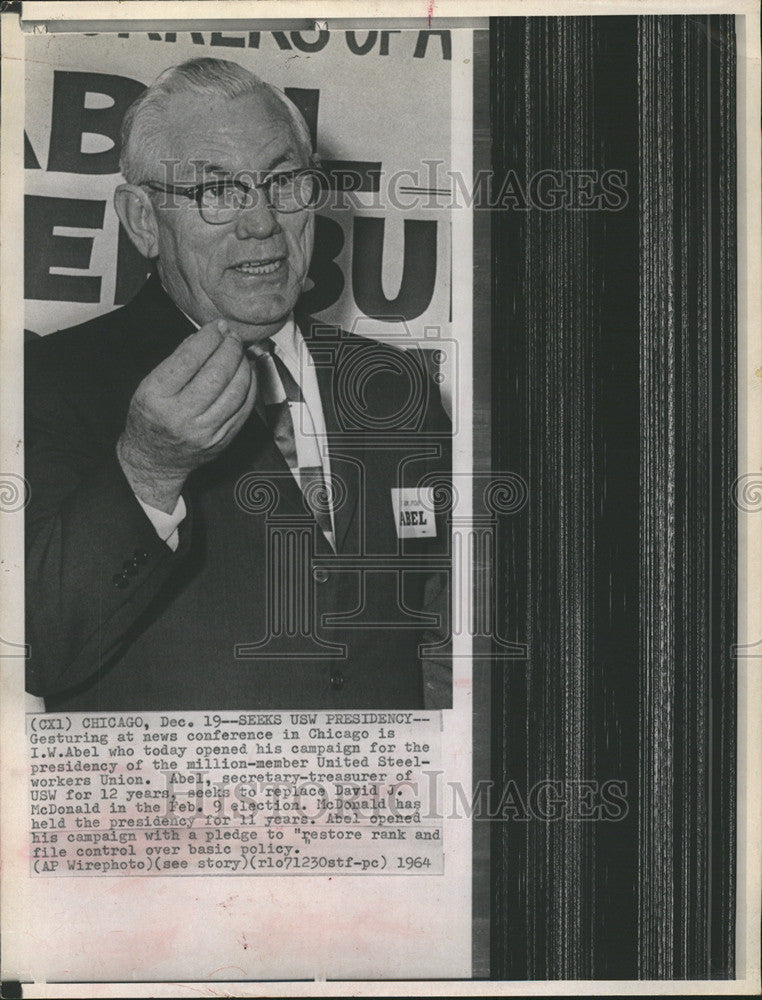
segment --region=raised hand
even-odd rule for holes
[[[136,495],[147,504],[168,512],[174,509],[189,474],[224,450],[238,433],[253,407],[256,389],[256,379],[243,345],[224,320],[216,320],[207,324],[186,338],[176,350],[142,380],[131,401],[124,430],[117,443],[117,455],[126,477]]]

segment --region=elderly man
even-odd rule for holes
[[[262,708],[413,708],[425,705],[421,645],[434,618],[422,610],[443,577],[447,527],[426,502],[421,485],[447,474],[449,424],[418,352],[402,352],[320,325],[297,311],[312,255],[318,185],[306,123],[284,95],[232,62],[198,58],[167,71],[135,101],[124,119],[121,168],[126,182],[115,190],[115,207],[125,230],[156,272],[127,307],[30,344],[26,362],[27,564],[28,690],[45,698],[47,710],[167,710]]]

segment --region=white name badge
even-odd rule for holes
[[[391,494],[392,504],[398,538],[420,538],[436,536],[436,523],[434,515],[433,491],[431,487],[391,488]]]

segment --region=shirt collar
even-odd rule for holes
[[[279,353],[290,358],[297,363],[300,361],[300,345],[302,338],[292,313],[278,332],[271,337]]]

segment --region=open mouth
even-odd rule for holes
[[[277,271],[283,264],[284,258],[280,257],[256,261],[252,260],[243,261],[229,268],[238,273],[248,275],[266,275]]]

